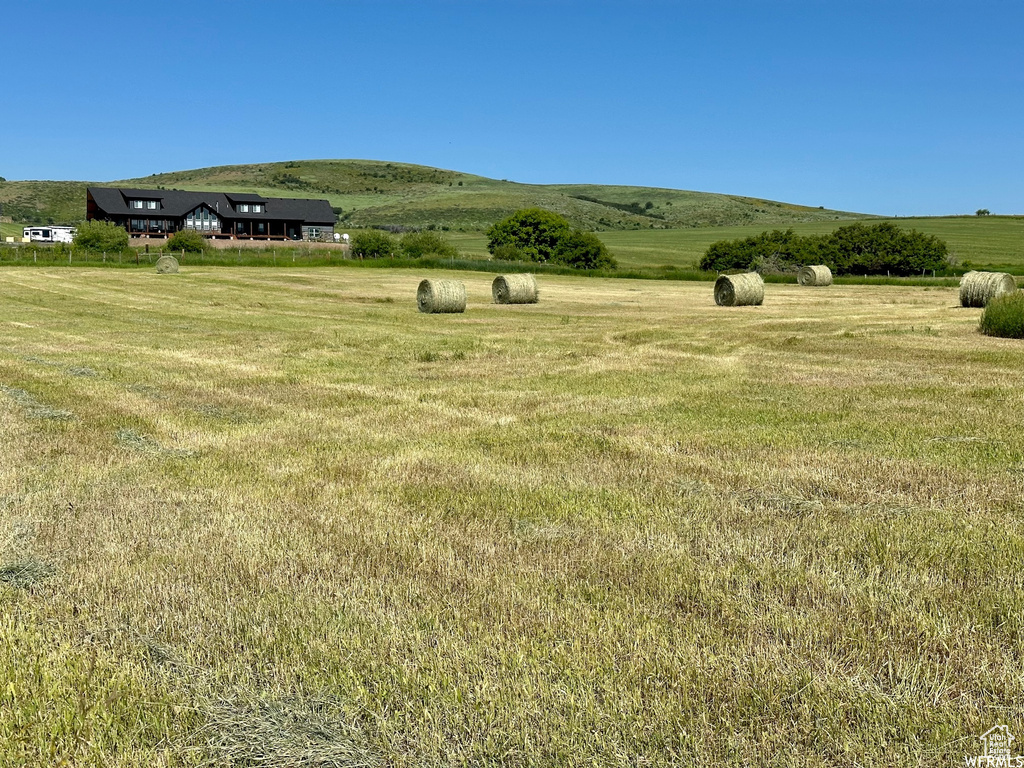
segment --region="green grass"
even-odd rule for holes
[[[18,223],[12,223],[0,222],[0,242],[3,242],[5,238],[9,236],[14,237],[21,237],[23,233],[23,226]]]
[[[521,207],[541,206],[559,212],[583,228],[639,229],[748,223],[775,225],[802,221],[861,218],[861,214],[827,210],[730,195],[653,188],[606,185],[530,185],[423,166],[367,160],[316,160],[203,168],[112,182],[106,185],[251,192],[278,197],[325,198],[342,211],[342,226],[359,227],[390,225],[422,227],[433,225],[454,230],[479,231]],[[84,218],[86,182],[17,181],[0,183],[0,202],[7,214],[30,223],[74,223]],[[622,209],[623,204],[636,206],[640,214]]]
[[[978,750],[977,735],[1013,717],[1024,694],[1024,590],[1018,572],[1024,553],[1024,438],[1012,413],[1020,408],[1024,345],[978,334],[978,311],[959,309],[956,288],[768,285],[762,308],[716,308],[710,284],[542,277],[540,304],[515,308],[490,304],[490,275],[460,272],[471,302],[464,315],[428,316],[415,312],[416,272],[372,269],[216,269],[191,266],[172,277],[147,270],[4,268],[0,339],[0,766],[298,765],[303,753],[323,765],[375,762],[382,765],[954,765]]]
[[[963,265],[970,264],[973,268],[1009,270],[1019,274],[1024,273],[1024,217],[1008,217],[1004,216],[970,217],[901,218],[889,220],[906,230],[914,229],[946,240],[952,257]],[[628,267],[669,265],[684,268],[695,268],[711,242],[743,238],[774,227],[748,226],[682,229],[644,232],[599,232],[600,236],[622,265]],[[795,223],[791,226],[799,235],[825,234],[850,222]],[[484,238],[481,248],[487,244]]]
[[[1024,339],[1024,293],[1019,291],[999,296],[988,302],[982,314],[979,326],[980,331],[990,336],[1018,339]]]

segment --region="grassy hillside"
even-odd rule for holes
[[[338,211],[341,223],[350,227],[390,225],[417,227],[433,226],[453,230],[479,231],[519,208],[538,206],[559,212],[581,227],[594,230],[632,230],[737,225],[781,226],[799,222],[846,220],[862,215],[728,195],[653,188],[592,185],[530,185],[421,166],[362,160],[323,160],[215,167],[161,174],[113,182],[108,184],[200,190],[247,191],[273,196],[327,198]],[[0,183],[0,206],[17,221],[36,223],[73,223],[83,218],[86,182],[19,181]]]
[[[0,758],[1,766],[456,766],[954,766],[978,751],[977,735],[1016,712],[1024,696],[1024,506],[1024,434],[1012,414],[1024,406],[1024,345],[978,334],[978,311],[958,308],[956,288],[770,286],[764,306],[734,310],[714,306],[710,284],[545,277],[537,306],[492,305],[489,274],[447,273],[466,283],[471,305],[463,316],[425,316],[416,311],[417,274],[402,270],[189,269],[171,277],[144,270],[7,269],[0,322]]]
[[[13,236],[18,236],[22,235],[23,227],[19,222],[19,224],[0,222],[0,242],[2,242],[4,237]]]
[[[0,207],[4,216],[11,216],[19,235],[23,226],[29,224],[74,224],[84,219],[85,213],[86,187],[92,183],[71,181],[0,181]]]
[[[749,223],[774,223],[847,219],[858,214],[797,206],[752,198],[664,189],[602,185],[531,185],[408,164],[358,160],[320,160],[255,165],[225,166],[149,176],[132,182],[192,189],[222,189],[255,190],[266,194],[325,197],[342,210],[341,220],[351,226],[394,225],[447,227],[451,229],[479,230],[519,208],[537,205],[564,214],[577,225],[588,229],[651,229]]]

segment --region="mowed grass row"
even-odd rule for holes
[[[951,765],[978,751],[977,736],[997,723],[1019,732],[1022,677],[1024,439],[1016,415],[1024,404],[1024,346],[976,333],[979,311],[959,309],[956,288],[768,286],[764,307],[716,308],[709,284],[545,277],[537,306],[490,305],[490,276],[462,272],[471,303],[464,315],[426,316],[415,311],[416,274],[378,270],[189,269],[173,277],[133,271],[11,268],[0,278],[0,765],[380,764],[385,765]]]

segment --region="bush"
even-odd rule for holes
[[[520,210],[491,226],[487,231],[489,251],[496,259],[556,263],[582,269],[615,268],[616,262],[602,242],[593,234],[572,228],[565,218],[556,213],[538,208]]]
[[[915,231],[905,232],[889,221],[875,225],[853,224],[838,228],[831,235],[815,236],[799,236],[791,230],[766,232],[744,239],[712,243],[701,259],[700,268],[707,270],[755,269],[768,272],[793,272],[806,264],[826,264],[835,274],[886,274],[905,275],[916,274],[928,269],[941,269],[947,266],[948,249],[945,243],[936,237]]]
[[[399,243],[400,252],[407,258],[418,258],[430,255],[446,258],[454,258],[458,256],[458,250],[442,236],[432,231],[412,232],[404,234]]]
[[[524,260],[538,262],[547,262],[554,256],[559,240],[571,232],[570,224],[565,218],[553,212],[538,208],[520,210],[491,226],[486,233],[489,239],[488,250],[493,254],[497,247],[503,245],[512,245],[520,251]]]
[[[1004,294],[993,299],[986,305],[980,320],[979,330],[986,335],[1007,338],[1024,339],[1024,292],[1019,290],[1012,293]]]
[[[522,251],[514,245],[508,244],[504,244],[494,247],[492,254],[493,258],[497,260],[510,262],[525,261],[526,259]]]
[[[889,273],[897,275],[910,275],[933,269],[945,268],[948,251],[945,242],[932,235],[928,235],[915,231],[905,232],[890,221],[871,226],[858,223],[839,228],[828,237],[830,253],[833,263],[825,262],[838,274],[874,274]]]
[[[559,240],[555,253],[552,258],[553,262],[562,264],[579,269],[614,269],[617,265],[615,260],[609,253],[602,241],[594,234],[578,230],[574,230]]]
[[[83,249],[98,252],[119,252],[127,250],[129,245],[129,234],[125,229],[111,222],[93,220],[84,222],[77,227],[77,231],[73,241],[74,245]]]
[[[398,248],[396,241],[390,234],[379,230],[367,230],[358,233],[352,238],[350,251],[352,255],[362,258],[382,258],[394,256]]]
[[[178,252],[183,251],[191,253],[202,253],[210,247],[208,241],[198,232],[194,230],[185,229],[177,232],[170,236],[166,244],[168,250]]]
[[[759,233],[751,237],[730,241],[719,241],[711,244],[699,263],[700,269],[720,271],[765,268],[770,272],[796,271],[802,266],[812,263],[820,263],[824,260],[825,238],[818,236],[801,237],[791,229]]]

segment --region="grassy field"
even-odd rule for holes
[[[489,276],[463,272],[471,303],[464,316],[424,316],[415,312],[416,273],[383,270],[189,269],[182,272],[4,268],[0,338],[0,766],[345,765],[955,765],[979,750],[977,736],[998,723],[1020,731],[1024,630],[1024,437],[1014,416],[1024,405],[1024,345],[977,334],[978,311],[958,309],[955,288],[770,286],[763,308],[718,309],[707,284],[545,277],[538,306],[490,305]]]
[[[23,233],[23,228],[21,224],[1,222],[0,225],[0,241],[9,236],[20,237]]]
[[[906,230],[914,229],[946,240],[952,257],[961,264],[969,264],[977,268],[1007,270],[1024,275],[1024,217],[1006,217],[1002,216],[970,217],[903,218],[887,220]],[[764,225],[744,226],[688,228],[668,230],[600,231],[599,236],[614,254],[622,268],[628,269],[672,266],[685,269],[695,269],[711,242],[742,238],[765,231]],[[485,256],[487,239],[482,233],[450,233],[445,233],[465,254]],[[791,226],[798,234],[825,234],[852,222],[846,221],[795,223]]]
[[[946,240],[952,257],[962,264],[967,263],[980,268],[1011,269],[1019,274],[1024,272],[1024,217],[971,217],[902,218],[887,220],[906,230],[914,229]],[[686,268],[696,267],[707,248],[713,242],[747,237],[765,231],[765,226],[740,226],[637,232],[599,232],[600,236],[624,267],[671,265]],[[827,234],[850,221],[795,224],[791,227],[799,234]],[[481,248],[486,248],[486,238],[481,238]]]

